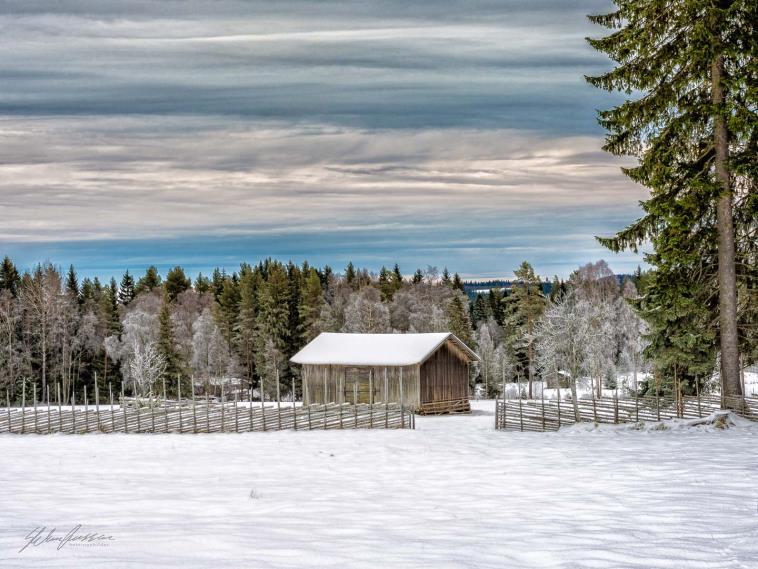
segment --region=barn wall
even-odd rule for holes
[[[421,365],[420,374],[420,401],[422,405],[426,403],[464,399],[468,399],[469,393],[469,382],[468,363],[451,347],[449,343],[445,343]]]
[[[359,402],[383,403],[385,402],[400,403],[400,373],[402,369],[403,403],[411,408],[419,405],[419,366],[390,367],[315,365],[304,365],[303,370],[304,404],[345,403],[352,403],[354,399],[353,381],[360,381]]]

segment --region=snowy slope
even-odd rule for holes
[[[472,416],[418,417],[416,431],[370,431],[284,432],[212,435],[170,435],[0,436],[0,567],[167,567],[332,568],[466,567],[529,568],[534,567],[741,568],[758,566],[758,426],[725,430],[681,429],[664,431],[572,430],[549,434],[494,432],[491,401],[475,402]],[[73,526],[114,536],[107,548],[43,545],[18,553],[28,532],[41,524],[64,532]]]

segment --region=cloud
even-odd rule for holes
[[[189,1],[27,1],[6,3],[0,16],[5,56],[0,67],[0,216],[0,248],[32,263],[45,257],[79,262],[93,272],[130,263],[147,264],[149,254],[199,267],[270,254],[338,263],[349,258],[371,264],[404,260],[411,264],[455,264],[469,274],[507,271],[523,254],[567,273],[569,263],[603,254],[592,235],[610,233],[637,217],[642,191],[619,174],[619,162],[602,153],[594,109],[610,107],[616,99],[584,84],[583,75],[607,68],[608,62],[589,48],[582,38],[594,32],[584,15],[609,9],[606,0],[480,1],[446,0],[419,2],[353,0],[349,2]]]

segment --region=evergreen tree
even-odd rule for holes
[[[532,387],[535,373],[536,361],[534,346],[535,334],[535,328],[545,309],[546,303],[542,287],[542,282],[528,262],[524,261],[514,273],[515,278],[511,290],[511,294],[506,297],[509,313],[507,324],[516,351],[522,353],[526,361],[528,381],[528,397],[532,397]]]
[[[154,266],[149,266],[146,270],[145,275],[139,279],[135,288],[135,296],[136,296],[145,292],[150,292],[161,285],[161,278],[156,267]]]
[[[215,268],[212,274],[211,281],[211,291],[213,292],[214,298],[217,301],[217,303],[222,293],[224,288],[226,277],[225,271],[220,270],[219,268]]]
[[[167,272],[166,280],[164,286],[170,302],[174,302],[179,294],[187,290],[191,287],[191,280],[186,276],[182,267],[176,266]]]
[[[79,300],[79,293],[80,295],[78,278],[73,264],[71,264],[68,271],[66,279],[66,291],[70,294],[73,299]]]
[[[598,115],[600,122],[609,132],[604,149],[614,154],[637,157],[639,165],[623,170],[631,179],[650,188],[651,198],[642,203],[645,215],[613,238],[600,241],[613,250],[635,249],[650,239],[655,251],[646,258],[658,274],[651,281],[650,296],[665,303],[655,308],[675,318],[685,305],[689,329],[702,324],[700,311],[683,300],[677,289],[682,286],[704,306],[713,290],[718,291],[718,303],[708,307],[712,317],[706,320],[720,343],[722,384],[726,395],[740,396],[740,323],[743,330],[743,344],[754,341],[755,331],[744,321],[752,319],[756,309],[749,300],[756,279],[756,191],[755,158],[757,146],[756,125],[755,23],[758,19],[758,4],[753,0],[680,0],[664,3],[641,0],[616,0],[618,8],[614,13],[590,17],[591,21],[614,30],[609,36],[588,41],[593,47],[609,55],[617,64],[614,70],[587,80],[599,88],[642,94]],[[746,309],[738,316],[739,297]],[[652,344],[664,344],[662,337]]]
[[[403,276],[398,265],[397,262],[394,266],[391,277],[392,284],[395,291],[401,290],[403,283]]]
[[[491,288],[488,297],[488,310],[498,325],[502,326],[504,321],[504,308],[503,303],[504,295],[498,288]]]
[[[448,269],[446,266],[443,268],[442,279],[442,284],[446,285],[447,286],[451,286],[452,282]]]
[[[454,289],[458,290],[465,293],[465,289],[464,284],[459,274],[456,272],[453,277],[452,285]]]
[[[21,278],[17,269],[11,259],[7,256],[5,256],[0,267],[0,290],[8,290],[14,297],[17,296],[19,287],[21,283]]]
[[[322,308],[324,303],[323,293],[320,280],[316,271],[311,269],[306,279],[302,294],[302,301],[299,308],[300,312],[300,333],[304,341],[308,342],[315,338],[319,331],[318,326]]]
[[[415,271],[415,272],[412,278],[412,284],[419,284],[423,282],[423,273],[421,269],[420,268]]]
[[[118,287],[115,279],[111,278],[109,286],[105,287],[99,301],[100,307],[101,318],[106,330],[106,336],[119,334],[121,327],[118,309]]]
[[[489,316],[488,309],[488,304],[481,293],[477,293],[477,295],[474,301],[472,311],[472,318],[474,327],[477,327],[479,323],[487,320]]]
[[[388,302],[392,300],[393,295],[396,290],[391,274],[384,266],[382,266],[379,274],[378,283],[378,287],[381,293],[382,301]]]
[[[176,345],[175,335],[171,315],[171,304],[166,293],[164,293],[163,300],[159,314],[158,352],[164,359],[166,363],[165,374],[166,382],[170,392],[175,393],[176,380],[180,377],[182,372],[179,352]]]
[[[199,294],[204,294],[210,291],[211,287],[211,283],[209,279],[200,272],[199,272],[196,278],[193,286],[195,291]]]
[[[289,324],[289,295],[290,291],[286,271],[279,262],[269,264],[267,278],[259,290],[259,309],[257,317],[256,358],[256,369],[263,370],[271,367],[272,362],[268,360],[267,354],[277,353],[281,355],[287,351],[287,340]]]
[[[128,306],[135,296],[135,284],[134,279],[127,269],[122,278],[119,289],[118,302],[124,306]]]
[[[356,270],[351,260],[346,267],[345,272],[345,282],[350,286],[354,288],[356,287]]]
[[[463,295],[459,294],[455,294],[448,302],[446,306],[445,314],[449,331],[452,333],[468,346],[473,346],[472,328],[467,307],[468,303]]]
[[[258,306],[258,292],[262,278],[259,269],[251,270],[240,270],[240,279],[239,290],[240,294],[239,309],[239,314],[236,325],[236,333],[239,353],[249,381],[253,381],[255,368],[255,341]]]
[[[230,352],[234,351],[235,339],[235,332],[237,325],[237,321],[239,310],[240,295],[239,288],[234,279],[230,277],[226,277],[223,282],[222,291],[218,298],[216,308],[216,317],[219,328],[223,336],[227,343]]]

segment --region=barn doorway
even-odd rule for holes
[[[374,403],[376,392],[376,387],[372,385],[371,376],[371,368],[352,367],[345,369],[345,376],[343,397],[343,401],[355,404],[367,404]]]

